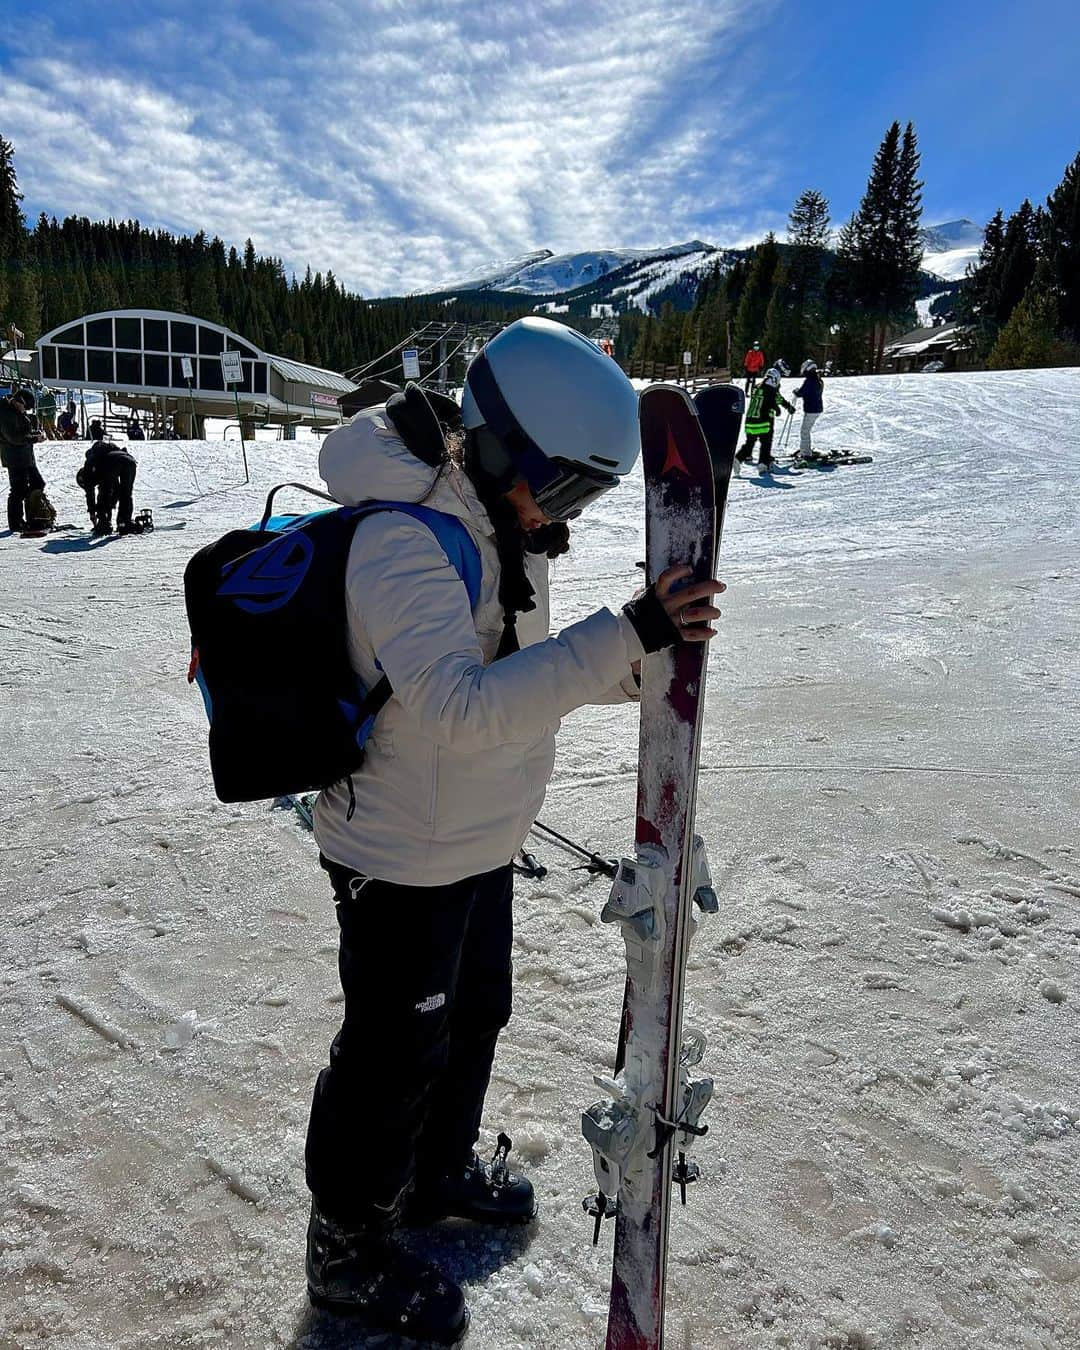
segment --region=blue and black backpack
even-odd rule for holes
[[[195,555],[185,568],[184,587],[192,644],[189,680],[199,682],[210,723],[209,748],[215,791],[223,802],[249,801],[321,789],[359,770],[375,716],[393,693],[386,676],[366,690],[349,662],[345,580],[348,555],[355,529],[366,516],[383,511],[400,511],[427,525],[466,585],[471,607],[477,605],[482,571],[479,550],[463,523],[453,516],[416,504],[376,501],[299,516],[272,516],[274,488],[257,528],[233,530]],[[326,494],[299,484],[282,484],[297,487],[330,501]]]

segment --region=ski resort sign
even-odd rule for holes
[[[419,380],[421,376],[418,348],[407,348],[402,351],[403,378],[407,380]]]
[[[318,408],[326,408],[337,409],[339,405],[337,397],[333,395],[313,391],[310,395],[310,401],[312,406]]]
[[[227,350],[222,353],[220,358],[224,383],[228,385],[241,383],[243,379],[241,356],[239,351]]]

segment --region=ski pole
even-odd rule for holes
[[[793,420],[793,412],[789,410],[784,428],[780,437],[780,443],[783,448],[786,448],[790,437],[790,432]]]
[[[587,871],[603,874],[614,880],[618,870],[618,861],[605,858],[568,838],[537,819],[532,828],[534,832],[539,832],[554,839],[565,847],[588,860]]]
[[[534,880],[542,880],[548,875],[548,869],[536,859],[533,854],[522,848],[519,852],[513,865],[515,872]]]

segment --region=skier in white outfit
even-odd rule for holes
[[[809,456],[813,453],[812,446],[812,430],[823,410],[823,378],[814,361],[806,360],[800,368],[800,373],[803,377],[803,383],[793,394],[794,399],[802,399],[803,413],[800,429],[800,440],[797,458]]]
[[[511,1015],[512,861],[544,800],[560,717],[584,704],[635,700],[637,667],[645,653],[681,641],[709,641],[720,582],[685,585],[690,568],[673,568],[618,612],[603,609],[549,637],[548,560],[568,547],[567,523],[629,472],[639,453],[636,393],[615,362],[575,331],[546,319],[528,318],[511,325],[490,342],[469,368],[458,431],[461,455],[443,453],[443,431],[417,389],[406,393],[428,431],[408,444],[382,407],[363,411],[324,441],[319,469],[338,502],[352,506],[371,499],[423,504],[462,523],[478,550],[483,570],[475,603],[431,528],[393,509],[364,517],[356,528],[346,572],[350,663],[368,689],[384,673],[394,694],[376,718],[360,771],[320,794],[314,828],[337,903],[345,1019],[316,1085],[306,1148],[307,1181],[313,1198],[306,1257],[311,1300],[355,1317],[367,1330],[450,1344],[462,1334],[468,1318],[459,1286],[393,1240],[399,1222],[433,1222],[448,1215],[489,1223],[528,1222],[536,1210],[531,1184],[508,1170],[505,1146],[486,1164],[474,1152],[497,1037]]]

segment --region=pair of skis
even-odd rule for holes
[[[597,1241],[604,1217],[615,1211],[615,1239],[606,1350],[662,1350],[668,1234],[673,1184],[678,1186],[684,1203],[687,1185],[697,1179],[697,1167],[685,1155],[706,1129],[699,1121],[712,1093],[712,1079],[691,1075],[705,1052],[705,1036],[683,1028],[683,999],[689,944],[696,922],[693,911],[715,912],[717,906],[703,844],[693,832],[707,656],[706,644],[683,643],[645,658],[642,674],[635,856],[622,859],[602,918],[621,925],[626,948],[627,980],[615,1077],[595,1080],[607,1095],[583,1113],[581,1130],[592,1147],[598,1193],[585,1201]],[[651,584],[670,566],[691,564],[694,582],[713,576],[744,401],[735,386],[709,386],[694,398],[677,386],[655,385],[642,392],[640,408],[646,503],[646,572]]]

